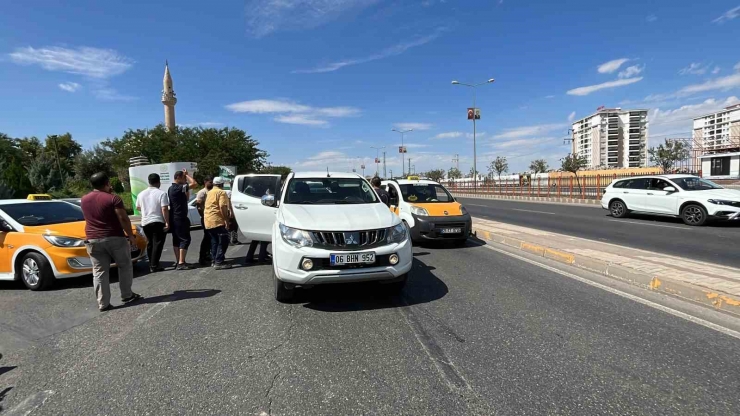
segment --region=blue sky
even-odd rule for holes
[[[391,128],[414,128],[405,138],[415,170],[452,167],[453,154],[460,154],[460,169],[467,172],[472,164],[472,123],[466,119],[466,108],[472,106],[472,89],[451,85],[452,79],[470,83],[497,80],[477,89],[477,103],[482,113],[477,136],[479,165],[487,165],[494,156],[508,156],[511,172],[524,171],[533,158],[545,158],[554,166],[569,150],[563,143],[571,119],[587,116],[601,106],[650,109],[651,145],[668,136],[690,136],[691,118],[740,101],[740,4],[738,0],[705,2],[624,0],[620,2],[477,0],[352,0],[142,1],[5,2],[0,22],[0,131],[16,137],[69,132],[86,146],[120,135],[128,128],[145,128],[163,122],[160,99],[164,61],[168,58],[179,102],[176,108],[178,125],[236,126],[251,133],[271,155],[270,162],[300,169],[346,169],[364,156],[370,171],[375,152],[370,146],[386,146],[388,169],[400,171],[399,137]]]

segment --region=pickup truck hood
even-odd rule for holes
[[[716,189],[712,190],[694,191],[689,191],[685,192],[687,197],[694,195],[698,197],[709,199],[722,199],[736,201],[740,201],[740,191],[736,190],[728,189]]]
[[[354,231],[387,228],[396,224],[400,221],[383,203],[365,204],[313,205],[283,204],[279,209],[279,220],[288,227],[311,231]]]

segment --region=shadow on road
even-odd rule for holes
[[[633,220],[651,222],[666,224],[685,225],[682,219],[676,217],[642,214],[632,213],[623,219],[615,218],[610,214],[605,214],[605,217],[609,217],[611,219],[616,221],[623,220]],[[716,220],[708,220],[704,226],[705,227],[728,228],[740,228],[740,221]]]
[[[319,285],[307,290],[297,290],[296,295],[296,303],[307,302],[303,306],[309,309],[326,312],[347,312],[401,307],[409,305],[428,303],[443,298],[448,292],[448,286],[433,273],[436,268],[428,266],[416,257],[413,261],[412,269],[405,287],[401,293],[389,293],[389,288],[376,282],[344,284]]]
[[[0,411],[4,410],[3,409],[2,403],[7,395],[13,388],[14,387],[8,387],[1,391],[0,392]]]
[[[17,367],[13,366],[6,366],[4,367],[0,367],[0,376],[6,373],[11,371]]]
[[[144,297],[143,299],[116,307],[113,309],[121,309],[144,304],[151,304],[180,301],[183,300],[207,298],[212,297],[220,293],[220,290],[212,289],[193,289],[191,290],[177,290],[172,293],[173,294],[150,297]]]

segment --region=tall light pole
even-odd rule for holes
[[[63,188],[65,185],[64,175],[63,175],[59,157],[59,153],[57,141],[58,136],[56,135],[49,136],[53,139],[55,150],[57,165],[59,171],[60,179]]]
[[[385,146],[381,147],[377,147],[371,146],[371,148],[376,150],[376,157],[375,161],[376,167],[376,176],[380,175],[379,174],[379,153],[382,148],[383,150],[386,148]],[[386,153],[384,152],[383,152],[384,154]]]
[[[473,108],[473,120],[474,134],[473,138],[474,144],[473,148],[474,152],[473,164],[474,182],[474,189],[477,189],[477,179],[478,175],[477,166],[477,159],[476,136],[476,87],[484,85],[496,81],[492,78],[484,82],[477,84],[472,84],[462,83],[455,80],[451,81],[453,85],[458,85],[465,86],[473,88],[474,93]]]
[[[384,179],[386,179],[388,178],[386,168],[386,151],[383,151],[383,161],[384,175]]]
[[[394,129],[391,130],[401,134],[401,145],[402,165],[402,178],[405,174],[404,172],[405,170],[405,159],[403,145],[404,139],[404,134],[413,131],[413,129],[403,130],[398,130],[394,128]]]

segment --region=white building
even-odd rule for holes
[[[710,178],[740,178],[740,103],[716,112],[704,115],[694,119],[693,126],[693,137],[695,145],[702,149],[702,176]]]
[[[647,110],[640,109],[630,110],[623,110],[619,108],[599,108],[596,113],[572,123],[573,134],[572,153],[585,157],[588,161],[588,168],[614,168],[643,167],[647,166],[648,130]]]

